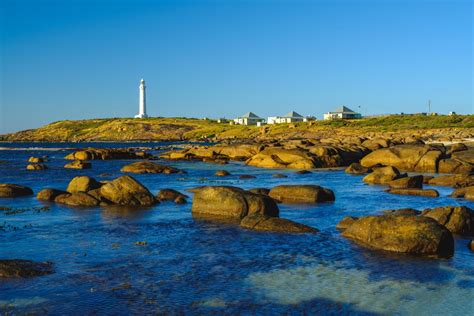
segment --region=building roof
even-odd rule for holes
[[[248,112],[246,113],[242,116],[239,118],[253,118],[260,119],[260,117],[255,114],[251,112]]]
[[[345,106],[340,106],[342,107],[337,107],[334,112],[330,112],[333,113],[352,113],[356,114],[356,112],[349,108]]]
[[[294,118],[292,117],[302,118],[303,116],[294,111],[292,111],[288,113],[283,117],[287,117]]]

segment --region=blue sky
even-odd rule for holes
[[[63,0],[0,0],[1,64],[0,93],[0,133],[37,127],[56,120],[108,117],[132,117],[138,110],[138,84],[141,77],[146,79],[148,113],[153,116],[232,117],[251,111],[263,116],[282,115],[293,109],[303,115],[315,115],[319,118],[326,112],[339,105],[362,109],[363,114],[406,113],[427,111],[427,103],[431,98],[433,111],[467,113],[473,113],[473,23],[472,1],[405,1],[399,0],[355,1],[229,1]]]

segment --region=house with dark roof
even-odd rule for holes
[[[235,118],[233,121],[235,124],[242,125],[257,125],[257,123],[262,122],[264,122],[264,119],[261,118],[257,115],[251,112],[248,112],[243,115],[243,116]]]
[[[345,106],[342,106],[337,108],[336,107],[335,111],[324,114],[324,120],[347,119],[359,119],[362,117],[361,114],[356,112]]]

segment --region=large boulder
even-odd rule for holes
[[[438,170],[439,173],[449,173],[453,174],[470,173],[474,171],[474,165],[470,163],[462,161],[458,159],[453,159],[450,158],[446,159],[442,159],[439,161]]]
[[[40,276],[49,274],[53,273],[53,264],[50,262],[35,262],[30,260],[16,259],[0,259],[0,278],[23,278]]]
[[[391,166],[395,167],[401,170],[423,172],[437,172],[438,161],[443,157],[444,153],[440,148],[426,145],[414,144],[407,145],[405,144],[376,150],[364,157],[361,161],[361,165],[365,167],[373,167],[378,165]]]
[[[150,191],[139,182],[133,178],[129,176],[122,176],[103,185],[100,189],[100,195],[107,199],[115,204],[123,205],[138,206],[150,206],[156,203],[154,196],[150,192]]]
[[[416,188],[421,189],[423,185],[423,176],[421,175],[417,175],[419,176],[415,176],[405,177],[395,180],[388,182],[388,185],[392,188],[397,189]]]
[[[455,234],[464,235],[474,235],[474,211],[467,207],[463,206],[449,206],[423,210],[423,216],[432,218]]]
[[[257,214],[273,217],[279,216],[279,210],[274,200],[267,196],[253,193],[236,187],[224,186],[208,186],[196,189],[194,195],[192,205],[192,211],[193,215],[205,217],[226,219],[239,221],[248,215]]]
[[[100,204],[100,201],[95,198],[92,196],[84,192],[77,192],[70,194],[70,193],[58,195],[54,200],[56,203],[65,204],[71,206],[83,206],[85,207],[96,206]]]
[[[129,173],[143,174],[148,173],[164,173],[166,174],[177,173],[180,171],[177,169],[172,167],[159,164],[153,162],[145,161],[139,161],[141,162],[137,162],[124,166],[121,170],[122,172]]]
[[[240,223],[241,227],[248,229],[260,231],[267,231],[285,233],[315,233],[319,231],[314,228],[298,223],[294,222],[290,220],[276,217],[271,217],[259,214],[255,214],[248,216],[244,217]]]
[[[67,192],[71,193],[80,192],[88,192],[88,191],[100,188],[102,185],[101,183],[97,181],[93,178],[86,176],[79,176],[73,178],[68,185],[67,190]]]
[[[371,173],[364,177],[363,180],[365,183],[374,184],[387,184],[394,180],[398,179],[403,177],[397,168],[390,166],[386,166],[388,167],[377,168]]]
[[[33,195],[33,193],[32,189],[28,187],[14,184],[0,184],[0,198],[8,198]]]
[[[320,186],[316,185],[281,185],[275,187],[270,190],[269,195],[272,198],[282,203],[310,203],[308,204],[317,203],[331,201],[335,201],[335,196],[332,190],[324,188]]]
[[[423,255],[441,257],[451,257],[454,252],[454,240],[450,231],[442,225],[432,219],[426,217],[412,216],[395,216],[384,215],[380,216],[370,216],[362,217],[358,219],[343,231],[342,236],[352,239],[365,246],[377,249],[396,252]]]
[[[68,192],[60,190],[48,188],[46,188],[37,193],[37,198],[38,200],[49,201],[54,201],[56,197],[63,194],[67,194]]]
[[[315,157],[307,151],[300,149],[269,148],[267,148],[257,154],[246,161],[247,166],[248,165],[265,168],[279,168],[302,169],[310,169],[318,167],[315,163]]]
[[[398,189],[393,188],[386,191],[387,192],[392,194],[405,195],[415,196],[430,197],[439,197],[439,192],[433,189],[418,189],[414,188]]]

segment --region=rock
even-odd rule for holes
[[[67,192],[65,191],[54,189],[46,188],[37,193],[37,199],[39,200],[50,201],[54,201],[56,197],[62,194],[67,194]]]
[[[97,206],[101,202],[92,196],[84,192],[74,192],[76,193],[68,194],[70,193],[58,195],[54,200],[57,203],[65,204],[71,206]]]
[[[226,186],[209,186],[207,187],[202,187],[194,193],[192,208],[193,215],[198,215],[206,217],[212,217],[239,221],[246,216],[254,214],[267,215],[265,216],[275,217],[279,215],[279,210],[274,200],[264,195],[257,194],[234,187]]]
[[[0,278],[23,278],[40,276],[49,274],[53,273],[53,264],[50,262],[35,262],[30,260],[14,259],[0,259]]]
[[[166,173],[164,174],[178,173],[179,170],[175,168],[168,166],[158,164],[153,162],[145,161],[139,161],[141,162],[137,162],[124,166],[121,170],[122,172],[139,174],[152,173],[156,174],[157,173]]]
[[[153,158],[153,156],[144,152],[136,152],[132,150],[128,149],[115,149],[111,148],[105,149],[104,148],[98,149],[91,149],[82,149],[74,152],[66,156],[65,159],[74,160],[100,160],[123,159],[144,159]]]
[[[438,171],[438,162],[444,155],[443,151],[439,148],[434,146],[413,144],[407,145],[405,144],[376,150],[364,157],[360,162],[363,167],[372,167],[378,165],[391,166],[401,170],[423,172],[432,172],[434,173]]]
[[[469,250],[474,251],[474,240],[470,240],[468,243],[468,249],[471,249]]]
[[[393,216],[383,215],[381,216],[368,216],[360,218],[342,232],[342,236],[355,240],[361,244],[372,248],[396,252],[441,257],[451,257],[454,252],[454,240],[450,231],[432,219],[421,216]]]
[[[188,196],[181,193],[180,192],[173,189],[163,189],[158,192],[156,199],[159,201],[175,201],[175,203],[177,199],[181,202],[182,202],[186,203],[186,199]]]
[[[269,194],[270,190],[266,188],[256,188],[252,189],[248,190],[248,191],[253,193],[267,195]]]
[[[69,183],[67,188],[67,192],[71,193],[80,192],[88,192],[88,191],[100,188],[103,185],[99,182],[98,182],[93,178],[86,176],[77,176],[79,177],[74,177]]]
[[[289,176],[282,174],[273,174],[272,177],[277,178],[286,178]]]
[[[174,203],[179,204],[186,204],[187,202],[186,198],[183,196],[178,196],[178,198],[177,196],[175,200],[174,198]]]
[[[474,211],[467,207],[463,206],[447,206],[445,207],[440,207],[431,209],[427,209],[422,212],[423,216],[432,218],[455,234],[463,235],[467,235],[469,236],[474,235]]]
[[[435,177],[433,176],[431,176],[423,175],[423,184],[429,184],[429,181]]]
[[[44,159],[40,157],[30,157],[28,160],[28,162],[33,163],[43,163],[44,161]]]
[[[340,230],[344,230],[348,228],[350,226],[357,220],[358,220],[358,217],[349,216],[345,216],[336,226],[336,228]]]
[[[129,176],[122,176],[103,185],[100,189],[100,194],[108,200],[116,204],[122,205],[139,206],[150,206],[156,203],[156,200],[146,187],[133,178]]]
[[[442,159],[439,161],[438,172],[441,173],[459,174],[464,173],[470,173],[474,171],[474,167],[470,163],[461,161],[457,159],[453,159],[450,158],[446,159]]]
[[[71,162],[64,165],[64,168],[73,169],[89,169],[91,168],[91,164],[92,163],[79,160],[75,160]]]
[[[421,189],[423,185],[423,176],[419,175],[417,176],[405,177],[388,182],[388,184],[391,188],[395,189],[416,188]]]
[[[215,176],[223,177],[224,176],[228,176],[231,174],[228,171],[224,170],[218,170],[215,172]]]
[[[370,168],[364,167],[359,163],[356,162],[351,164],[345,170],[346,173],[353,174],[358,174],[358,175],[362,174],[366,174],[372,172],[372,169]]]
[[[453,152],[452,156],[451,157],[463,163],[467,163],[473,165],[474,165],[474,148],[472,147],[471,147],[466,150]]]
[[[428,181],[430,185],[439,186],[465,187],[470,186],[474,186],[474,175],[466,174],[458,174],[454,175],[448,175],[436,177]]]
[[[463,198],[467,200],[471,200],[474,201],[474,186],[468,186],[470,187],[460,188],[456,189],[450,196],[456,198]]]
[[[239,179],[255,179],[256,177],[252,175],[241,175],[240,174]]]
[[[424,189],[426,190],[413,188],[408,188],[406,189],[390,189],[385,192],[387,192],[392,194],[407,195],[415,196],[432,197],[439,197],[439,192],[433,189]]]
[[[402,176],[397,168],[390,166],[386,167],[383,167],[375,169],[374,171],[363,178],[364,183],[375,184],[387,184],[392,181],[397,179],[402,178]]]
[[[283,203],[308,203],[310,204],[330,201],[334,201],[335,197],[333,191],[316,185],[282,185],[274,187],[270,190],[269,195],[272,198]]]
[[[373,151],[374,151],[381,148],[385,148],[389,147],[391,143],[390,140],[379,138],[375,139],[369,139],[362,142],[362,146],[363,146]]]
[[[0,184],[0,198],[8,198],[33,195],[33,193],[32,189],[28,187],[14,184]]]
[[[29,170],[44,170],[48,169],[46,165],[42,164],[30,164],[26,166],[26,169]]]
[[[314,228],[298,223],[289,220],[276,217],[271,217],[259,214],[254,214],[249,216],[244,217],[240,223],[241,227],[248,229],[260,231],[265,231],[285,233],[315,233],[319,231]]]
[[[257,154],[246,161],[247,165],[259,167],[264,168],[279,168],[302,169],[311,169],[316,167],[314,157],[312,154],[307,151],[300,149],[269,148],[267,148]]]
[[[311,174],[311,171],[305,170],[299,170],[294,173],[296,174],[302,175],[307,174]]]
[[[451,154],[457,152],[468,150],[468,148],[465,144],[461,143],[455,143],[448,147],[447,154]]]
[[[201,159],[203,160],[202,161],[206,163],[224,164],[228,164],[228,159],[224,158],[215,158],[205,157]]]
[[[416,216],[421,214],[422,212],[412,208],[402,208],[404,209],[386,210],[382,211],[382,213],[386,215],[401,216]]]

